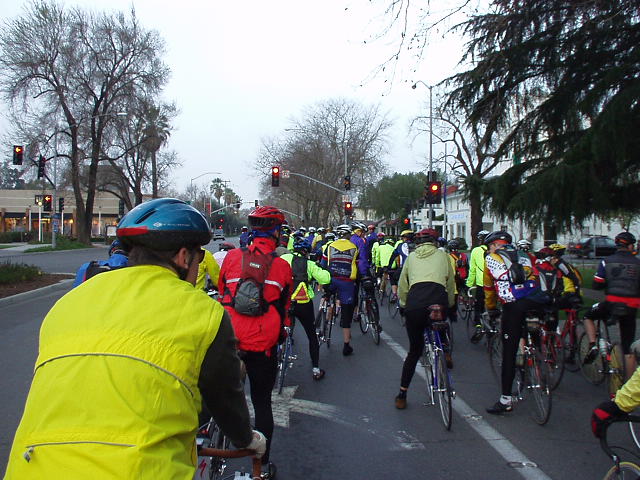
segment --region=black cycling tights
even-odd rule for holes
[[[424,329],[428,326],[430,321],[425,311],[415,310],[417,311],[405,312],[406,328],[409,340],[409,351],[405,359],[402,370],[401,383],[401,388],[408,388],[411,382],[418,361],[422,355],[424,350]]]
[[[271,399],[271,395],[275,382],[277,374],[277,360],[276,347],[274,347],[268,356],[263,352],[243,352],[242,357],[245,363],[250,387],[250,394],[254,409],[255,417],[255,429],[259,431],[265,435],[267,439],[267,447],[265,455],[262,458],[262,465],[268,462],[274,426]]]
[[[309,302],[302,304],[296,304],[293,311],[294,316],[300,321],[304,329],[309,342],[309,351],[313,367],[317,368],[319,364],[319,344],[315,329],[315,323],[313,302]]]
[[[636,321],[637,309],[625,307],[621,307],[624,314],[615,316],[618,322],[620,333],[620,342],[624,354],[631,354],[630,348],[635,339],[636,329]],[[607,301],[603,301],[593,305],[585,314],[585,317],[594,320],[600,319],[605,320],[611,317],[614,307],[612,303]]]

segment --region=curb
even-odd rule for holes
[[[22,301],[31,299],[31,297],[35,297],[40,295],[44,293],[48,293],[53,292],[59,290],[63,290],[71,286],[73,279],[64,279],[55,284],[50,285],[26,292],[25,292],[0,299],[0,307],[10,305]]]

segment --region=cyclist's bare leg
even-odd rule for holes
[[[349,328],[343,328],[343,335],[344,343],[350,343],[351,339],[351,329]]]
[[[584,317],[583,322],[584,328],[589,340],[590,344],[594,344],[596,340],[596,329],[594,321],[590,319]]]
[[[635,371],[637,367],[637,362],[635,354],[631,353],[631,354],[624,354],[625,368],[625,383]]]

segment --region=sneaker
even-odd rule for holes
[[[595,360],[599,353],[598,347],[594,344],[590,349],[587,354],[583,360],[583,364],[585,365],[590,364]]]
[[[345,356],[348,356],[352,354],[353,352],[353,348],[349,345],[351,344],[344,344],[342,353],[344,357]]]
[[[510,404],[504,404],[499,401],[498,401],[491,407],[486,408],[487,413],[492,414],[498,415],[511,412],[513,410],[513,406]]]
[[[313,372],[313,379],[317,381],[322,379],[325,375],[325,371],[321,369],[317,369],[319,370]]]
[[[395,407],[398,409],[405,409],[406,407],[407,402],[406,397],[404,397],[396,396],[395,401]]]
[[[453,369],[453,363],[451,353],[447,352],[445,354],[445,361],[448,369]]]
[[[476,325],[476,330],[471,339],[470,338],[471,343],[476,344],[480,341],[483,335],[483,331],[481,325]]]
[[[268,480],[275,479],[276,477],[277,468],[273,462],[269,462],[265,465],[263,465],[264,470],[261,474],[259,478],[262,480]]]

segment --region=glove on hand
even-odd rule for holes
[[[260,459],[265,453],[266,451],[266,437],[260,432],[256,430],[253,430],[252,439],[251,443],[245,448],[256,451],[255,456]]]
[[[606,401],[598,405],[593,411],[591,418],[591,426],[593,434],[598,438],[602,438],[605,428],[611,420],[625,414],[617,405],[614,401],[610,400],[611,401]]]

